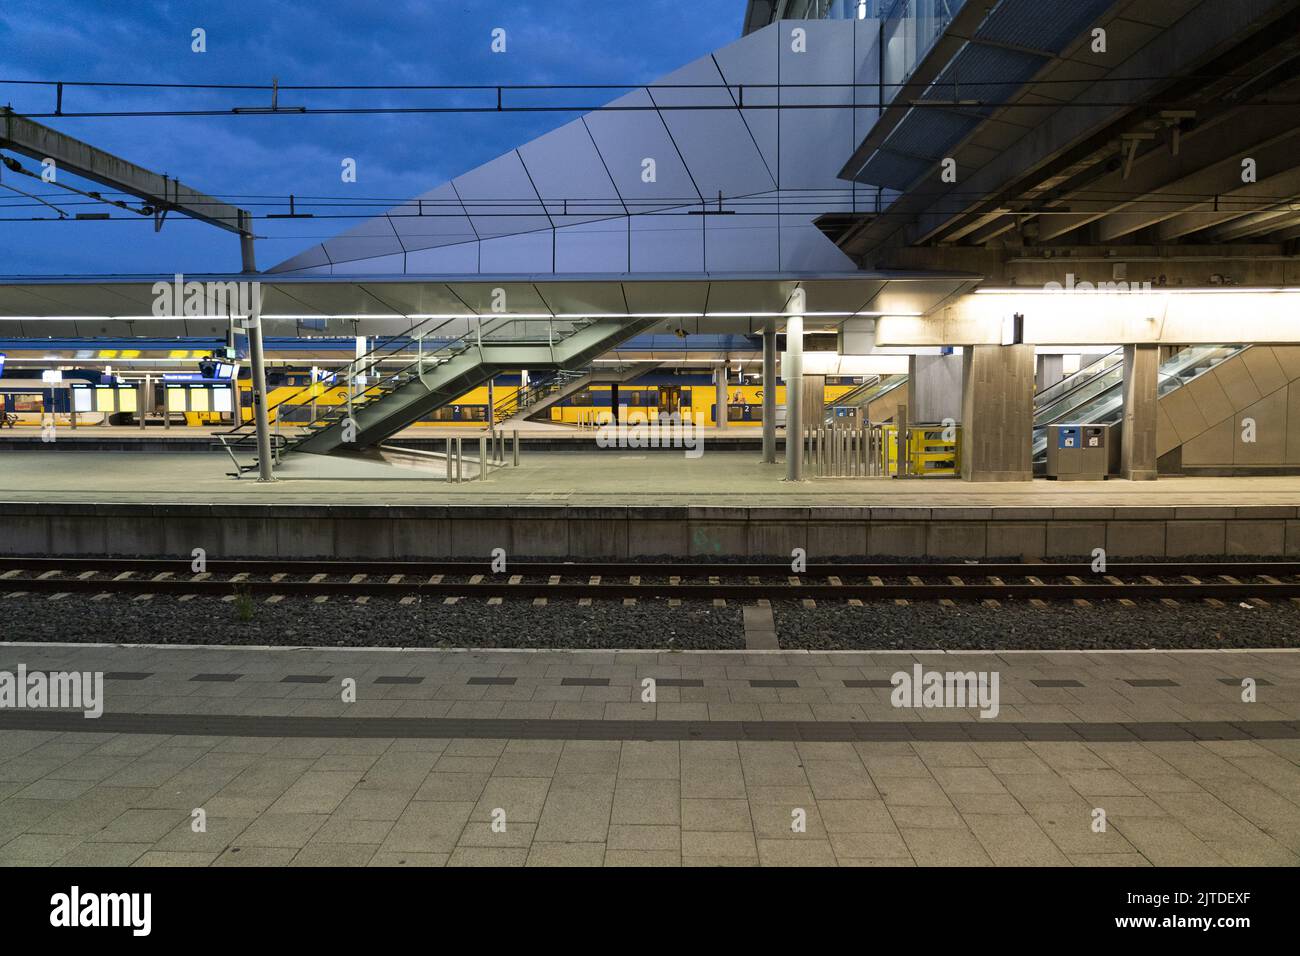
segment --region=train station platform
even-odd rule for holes
[[[302,455],[287,459],[279,480],[269,484],[226,476],[232,465],[225,456],[106,452],[0,451],[0,554],[186,555],[200,545],[215,557],[437,558],[482,556],[499,547],[516,557],[786,556],[803,547],[810,558],[868,556],[984,558],[1090,557],[1096,547],[1113,556],[1300,555],[1300,477],[1175,478],[1152,481],[969,483],[953,479],[824,478],[788,484],[781,465],[762,465],[754,452],[713,449],[693,460],[676,451],[589,450],[578,452],[524,452],[520,466],[492,469],[487,479],[447,483],[442,460],[403,465]]]
[[[0,669],[104,672],[103,714],[91,720],[76,711],[0,710],[0,865],[362,866],[775,865],[1296,866],[1300,857],[1300,654],[1285,651],[968,653],[528,652],[0,644]],[[979,708],[894,707],[889,700],[894,673],[922,670],[998,673],[998,714],[981,718]],[[1240,683],[1247,676],[1258,682],[1259,699],[1243,704]],[[656,702],[641,702],[646,678],[655,680]],[[344,703],[340,688],[355,681],[356,701]],[[196,808],[206,815],[202,833],[192,825]]]
[[[176,426],[166,429],[152,422],[147,428],[91,425],[73,429],[61,424],[56,442],[50,445],[42,441],[41,430],[36,424],[0,429],[0,449],[50,450],[143,451],[168,452],[181,451],[210,452],[219,435],[230,430],[231,426]],[[538,451],[579,450],[594,443],[595,431],[561,423],[525,422],[502,429],[507,436],[517,432],[530,448]],[[462,438],[466,443],[475,442],[484,433],[481,427],[471,424],[456,425],[419,425],[400,430],[387,440],[387,444],[442,449],[447,438]],[[761,423],[742,422],[725,427],[698,426],[698,433],[706,443],[720,447],[754,449],[761,447]],[[777,429],[779,445],[784,439],[784,427]]]

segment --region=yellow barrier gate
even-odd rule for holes
[[[832,426],[804,430],[803,454],[806,467],[812,477],[883,477],[900,475],[898,427],[893,424],[865,424],[861,426]],[[955,477],[960,471],[960,429],[957,425],[911,425],[907,430],[904,475],[910,477]]]

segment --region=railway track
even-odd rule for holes
[[[53,558],[0,558],[0,599],[39,594],[59,598],[75,595],[152,597],[157,596],[285,599],[304,596],[317,600],[391,598],[409,603],[423,598],[509,600],[655,600],[754,603],[786,600],[859,602],[889,600],[897,602],[1026,601],[1036,603],[1146,600],[1268,603],[1272,601],[1300,601],[1300,562],[1203,562],[1111,563],[1103,574],[1084,564],[1032,563],[811,564],[796,575],[788,565],[764,564],[585,562],[531,562],[510,564],[505,572],[493,573],[488,562],[431,562],[272,560],[256,561],[208,560],[202,573],[193,573],[188,561],[177,559]]]

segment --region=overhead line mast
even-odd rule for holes
[[[160,230],[169,211],[173,211],[239,235],[243,274],[256,275],[253,226],[254,216],[246,210],[228,205],[165,174],[156,173],[16,113],[11,107],[0,108],[0,147],[45,163],[52,162],[55,168],[143,199],[146,205],[142,211],[153,215],[155,231]],[[273,481],[260,312],[260,295],[252,294],[250,315],[241,318],[248,336],[253,380],[253,408],[256,425],[259,462],[259,480]]]

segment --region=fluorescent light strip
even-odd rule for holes
[[[637,313],[566,313],[554,315],[547,313],[425,314],[315,315],[263,314],[262,318],[268,320],[399,320],[508,319],[531,320],[726,318],[784,318],[797,316],[810,317],[921,317],[923,312],[835,311],[810,311],[806,312],[711,312]],[[142,315],[98,316],[22,316],[0,315],[0,321],[121,321],[224,320],[228,317],[222,315],[164,316]]]
[[[1128,294],[1173,295],[1229,294],[1246,295],[1259,294],[1300,293],[1300,287],[1276,288],[1216,287],[1193,288],[1165,287],[1116,289],[1106,288],[1096,288],[1097,283],[1086,283],[1094,288],[1080,289],[1077,284],[1072,288],[1063,287],[1058,289],[1014,287],[1010,288],[981,288],[974,290],[976,294],[999,294],[1006,295],[1027,294],[1031,295],[1090,294],[1123,295]],[[1103,280],[1104,284],[1115,280]]]

